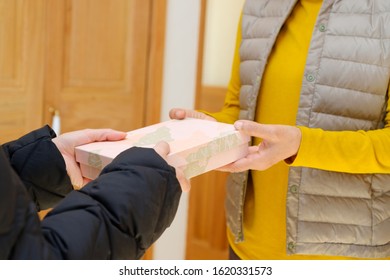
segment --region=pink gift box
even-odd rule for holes
[[[96,142],[76,147],[76,161],[79,162],[83,176],[90,179],[94,179],[100,174],[101,170],[123,151],[133,146],[142,147],[154,147],[156,143],[162,140],[168,142],[170,146],[170,153],[168,154],[167,161],[170,165],[183,170],[184,174],[188,179],[218,168],[230,163],[247,155],[250,137],[239,132],[235,129],[233,125],[217,122],[195,119],[187,119],[183,120],[170,120],[128,132],[126,139],[119,141]]]

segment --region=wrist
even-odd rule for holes
[[[291,165],[293,164],[298,155],[302,139],[302,132],[300,127],[293,127],[292,132],[292,138],[291,136],[292,142],[292,155],[285,159],[286,164]]]

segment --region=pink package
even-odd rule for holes
[[[101,170],[123,151],[133,146],[142,147],[154,147],[156,143],[162,140],[168,142],[170,146],[170,152],[166,161],[174,167],[182,169],[185,175],[188,179],[218,168],[230,163],[247,155],[250,137],[239,132],[235,129],[233,125],[217,122],[195,119],[186,119],[184,120],[170,120],[128,132],[126,139],[119,141],[96,142],[76,147],[76,161],[79,162],[83,176],[90,179],[94,179],[100,174]]]

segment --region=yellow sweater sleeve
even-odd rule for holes
[[[201,111],[215,118],[217,121],[227,123],[233,123],[237,120],[239,116],[240,106],[239,93],[241,85],[239,68],[240,66],[240,60],[239,51],[241,40],[241,16],[240,18],[236,38],[236,42],[234,55],[232,67],[231,76],[228,86],[227,93],[225,99],[224,104],[220,112],[211,113],[206,111]]]
[[[351,173],[390,173],[390,112],[390,107],[388,103],[385,128],[371,131],[326,131],[319,129],[300,127],[302,134],[302,138],[300,147],[297,156],[291,165],[308,167],[331,171]]]

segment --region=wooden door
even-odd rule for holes
[[[54,108],[60,112],[62,132],[86,128],[109,127],[122,130],[129,130],[160,121],[160,112],[165,22],[166,0],[33,0],[0,0],[0,143],[15,139],[28,132],[45,124],[51,124],[52,114],[48,108]]]
[[[42,121],[42,101],[43,93],[42,89],[43,83],[43,49],[44,35],[43,31],[44,23],[44,0],[36,0],[32,1],[24,0],[0,0],[0,143],[15,139],[28,131],[41,125]]]
[[[49,108],[54,108],[59,111],[61,119],[61,132],[85,128],[97,128],[108,127],[128,131],[145,125],[146,113],[148,61],[150,46],[150,37],[152,0],[62,0],[62,1],[47,1],[46,44],[46,71],[44,87],[45,121],[50,123],[51,115]]]

